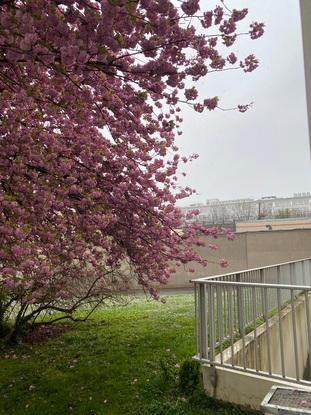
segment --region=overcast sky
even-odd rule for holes
[[[184,121],[183,126],[184,134],[176,140],[182,154],[198,153],[201,158],[185,166],[186,179],[181,179],[180,183],[195,188],[199,194],[183,201],[182,205],[198,202],[204,202],[210,198],[229,199],[252,197],[256,198],[269,195],[288,196],[298,192],[311,191],[311,170],[307,120],[299,4],[299,0],[227,0],[227,4],[238,9],[248,6],[250,23],[254,20],[264,21],[266,25],[266,33],[261,39],[254,41],[241,37],[234,49],[240,57],[253,53],[260,59],[260,67],[250,75],[239,71],[233,71],[208,75],[199,85],[201,98],[219,95],[222,107],[230,107],[236,104],[254,102],[253,108],[246,113],[216,111],[199,114],[186,106],[182,108]],[[202,0],[203,5],[208,0]],[[209,0],[209,4],[215,3]]]

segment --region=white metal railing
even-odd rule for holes
[[[276,378],[280,378],[301,383],[310,383],[305,380],[301,371],[302,361],[300,350],[302,341],[298,333],[306,332],[307,352],[311,351],[310,299],[311,295],[311,258],[301,260],[198,279],[193,280],[195,291],[197,343],[197,353],[195,359],[215,367],[220,366]],[[285,323],[284,316],[286,312],[290,312],[290,336],[288,330],[288,325],[283,327]],[[288,362],[288,341],[292,341],[291,358]],[[276,371],[274,359],[278,356],[280,369]],[[251,358],[248,346],[253,341],[253,349]],[[271,338],[272,323],[276,328],[272,335],[278,339]],[[300,310],[297,322],[298,304],[304,304]],[[238,349],[240,357],[238,361],[234,357]],[[263,364],[262,353],[265,353],[266,364]],[[264,342],[259,338],[265,330]],[[311,355],[308,369],[311,376]],[[294,369],[294,374],[289,372],[290,364]],[[297,331],[297,323],[300,330]],[[301,324],[304,324],[302,331]]]

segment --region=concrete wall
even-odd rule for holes
[[[310,144],[311,149],[311,0],[300,0],[301,13],[302,27],[303,40],[304,54],[305,74],[306,84],[306,91],[308,111],[309,130]]]
[[[228,241],[224,236],[212,241],[208,238],[204,238],[206,243],[211,242],[219,245],[219,249],[214,251],[202,246],[196,250],[209,260],[209,264],[206,268],[193,264],[190,266],[196,269],[196,273],[189,273],[183,268],[179,268],[176,274],[173,274],[167,286],[171,288],[184,287],[191,287],[190,279],[219,274],[279,263],[304,258],[311,257],[311,230],[288,230],[284,231],[254,232],[236,234],[235,241]],[[219,258],[226,258],[229,262],[229,266],[224,269],[218,265]]]
[[[311,256],[311,230],[294,230],[290,231],[276,231],[252,233],[247,233],[247,242],[246,240],[247,255],[246,259],[248,268],[270,265],[282,262],[286,262],[298,259],[306,258]]]
[[[297,384],[285,381],[273,379],[268,377],[260,376],[254,374],[235,371],[228,368],[218,368],[215,375],[214,368],[204,364],[203,369],[203,382],[207,393],[217,399],[229,402],[256,410],[260,410],[260,404],[273,385],[295,388],[297,388]],[[299,389],[305,390],[311,393],[311,387],[299,385]],[[217,387],[214,386],[214,382],[210,380],[216,378]]]
[[[249,406],[255,409],[259,409],[261,402],[273,384],[289,386],[293,386],[290,381],[280,381],[266,377],[258,376],[256,373],[250,374],[232,369],[224,368],[213,368],[207,365],[203,365],[203,376],[204,386],[209,395],[219,399],[242,405]],[[256,369],[267,372],[269,371],[267,334],[266,325],[264,324],[256,329],[256,344],[255,340],[254,332],[249,333],[245,338],[245,353],[246,367],[250,369]],[[302,378],[305,372],[309,353],[305,301],[304,297],[300,297],[295,304],[295,310],[297,337],[298,359],[298,367],[299,377]],[[290,305],[282,311],[281,317],[282,321],[283,344],[285,367],[285,373],[287,377],[296,378],[296,371],[294,349],[294,344],[292,322],[292,310]],[[269,340],[271,353],[272,373],[282,375],[279,328],[278,316],[274,316],[269,321]],[[233,360],[235,366],[243,367],[243,344],[241,339],[234,344],[234,350],[233,355],[230,347],[224,351],[222,355],[224,363],[231,364]],[[215,360],[220,363],[222,358],[218,355]],[[257,368],[255,360],[255,346],[257,353]]]
[[[254,221],[240,222],[236,223],[236,233],[244,232],[265,231],[274,230],[284,230],[307,229],[311,229],[311,218],[296,218],[290,219],[263,219]]]

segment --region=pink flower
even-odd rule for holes
[[[264,23],[253,22],[250,26],[251,29],[249,33],[250,33],[251,39],[256,39],[260,37],[264,34],[264,27],[265,27]]]
[[[198,113],[202,113],[204,110],[204,106],[202,104],[196,103],[198,104],[194,104],[194,107],[195,111],[200,112]]]
[[[228,267],[228,265],[229,265],[227,260],[223,259],[222,258],[219,262],[219,265],[224,268]]]
[[[196,88],[195,87],[191,87],[193,88],[187,89],[185,91],[185,93],[184,93],[187,100],[193,100],[197,98],[198,94],[198,92]]]
[[[204,101],[204,105],[209,111],[213,110],[217,107],[219,99],[218,97],[212,97],[214,98],[206,99]]]
[[[229,54],[227,58],[227,61],[231,64],[235,64],[237,62],[237,58],[236,56],[233,52]]]
[[[225,33],[223,34],[228,35],[232,33],[236,30],[236,25],[234,20],[232,19],[228,19],[230,20],[225,20],[219,28],[220,32]]]
[[[245,9],[239,10],[233,9],[231,17],[235,22],[239,21],[245,18],[245,17],[248,13],[248,9],[247,8],[243,8]]]
[[[220,24],[223,18],[224,12],[222,7],[218,6],[214,9],[215,22],[215,26],[216,25]]]
[[[248,56],[244,59],[245,60],[240,62],[240,65],[244,72],[251,72],[257,68],[259,64],[259,61],[253,54]]]
[[[186,0],[182,2],[181,8],[186,15],[193,15],[200,9],[199,4],[199,0]]]
[[[207,29],[208,28],[212,25],[212,21],[213,13],[211,12],[204,12],[203,15],[203,19],[201,21],[202,26]]]
[[[238,105],[238,108],[239,112],[243,113],[247,111],[249,109],[249,105]]]

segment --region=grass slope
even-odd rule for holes
[[[178,370],[175,366],[194,354],[194,308],[192,295],[177,295],[168,298],[166,304],[152,301],[147,303],[145,299],[135,300],[127,307],[116,307],[98,311],[89,322],[76,324],[61,336],[41,345],[19,345],[13,349],[1,348],[0,353],[0,415],[61,415],[65,414],[86,415],[96,414],[123,415],[174,415],[249,414],[253,413],[227,406],[219,406],[210,399],[199,396],[190,400],[179,393],[177,386]]]

